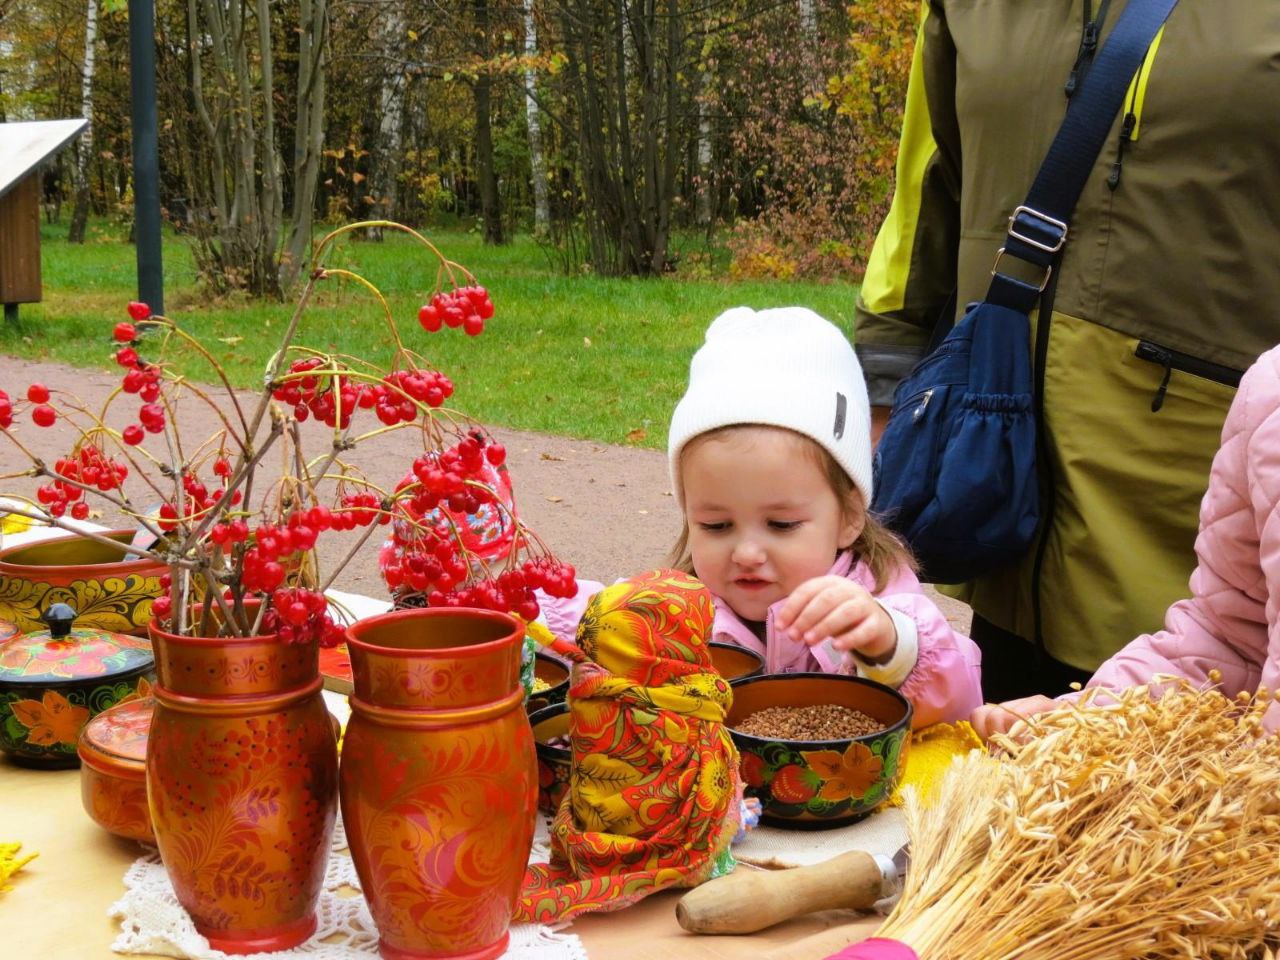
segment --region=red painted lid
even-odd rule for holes
[[[53,637],[48,629],[18,635],[0,643],[0,687],[7,685],[46,685],[122,675],[148,668],[154,663],[150,642],[146,639],[89,628],[72,628],[65,636]]]
[[[155,701],[150,696],[122,702],[94,716],[84,727],[78,747],[81,758],[99,765],[141,772],[145,769],[147,742]]]

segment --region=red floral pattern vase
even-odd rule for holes
[[[528,859],[534,829],[537,779],[532,733],[524,712],[519,678],[523,632],[515,620],[503,614],[457,607],[399,611],[359,621],[347,630],[353,670],[352,716],[344,737],[340,801],[351,853],[380,936],[380,952],[388,960],[449,957],[453,960],[484,960],[502,955],[508,943],[508,927]]]
[[[155,710],[148,739],[146,761],[148,799],[157,845],[178,899],[213,948],[232,954],[287,949],[305,941],[316,928],[315,908],[324,877],[336,812],[337,750],[333,729],[322,699],[316,644],[287,645],[270,636],[210,639],[174,636],[151,624],[156,660]]]

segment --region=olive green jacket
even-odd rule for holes
[[[1043,386],[1049,459],[1041,471],[1052,490],[1043,539],[1022,566],[971,584],[963,594],[982,616],[1027,638],[1035,636],[1035,610],[1050,654],[1088,670],[1134,636],[1158,627],[1167,604],[1186,594],[1199,501],[1237,374],[1280,338],[1280,8],[1276,0],[1180,0],[1138,71],[1073,216],[1057,285]],[[1065,86],[1081,47],[1086,0],[928,0],[913,63],[893,204],[871,254],[857,312],[855,342],[875,403],[890,403],[893,387],[916,361],[953,289],[960,305],[983,298],[1009,213],[1022,201],[1066,111]],[[1112,0],[1101,34],[1103,44],[1126,0]]]

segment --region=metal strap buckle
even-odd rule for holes
[[[1019,205],[1009,218],[1009,236],[1038,249],[1048,253],[1055,253],[1062,249],[1067,236],[1068,226],[1065,222],[1055,219],[1024,205]],[[1015,225],[1019,216],[1023,214],[1057,230],[1059,234],[1056,244],[1051,245],[1045,244],[1016,230]]]
[[[1038,291],[1042,293],[1046,288],[1052,273],[1052,265],[1043,266],[1044,273],[1038,285]],[[1001,260],[1006,254],[1006,248],[1002,247],[998,250],[996,258],[991,270],[991,276],[994,277],[998,275],[998,267]],[[1006,275],[999,275],[1004,276],[1008,279],[1018,283],[1024,283],[1026,282]]]

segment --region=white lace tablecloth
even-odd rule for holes
[[[179,904],[157,852],[151,851],[133,863],[124,877],[126,894],[110,908],[110,915],[121,922],[121,932],[111,946],[117,953],[161,955],[189,960],[220,960],[228,955],[211,948],[206,938],[197,932],[189,915]],[[378,936],[364,897],[359,895],[359,882],[339,821],[317,909],[318,927],[312,938],[292,950],[254,955],[262,960],[354,960],[377,957]],[[509,950],[503,955],[514,960],[587,960],[587,954],[579,938],[539,924],[512,925]],[[530,860],[546,860],[548,856],[546,829],[541,819]]]

